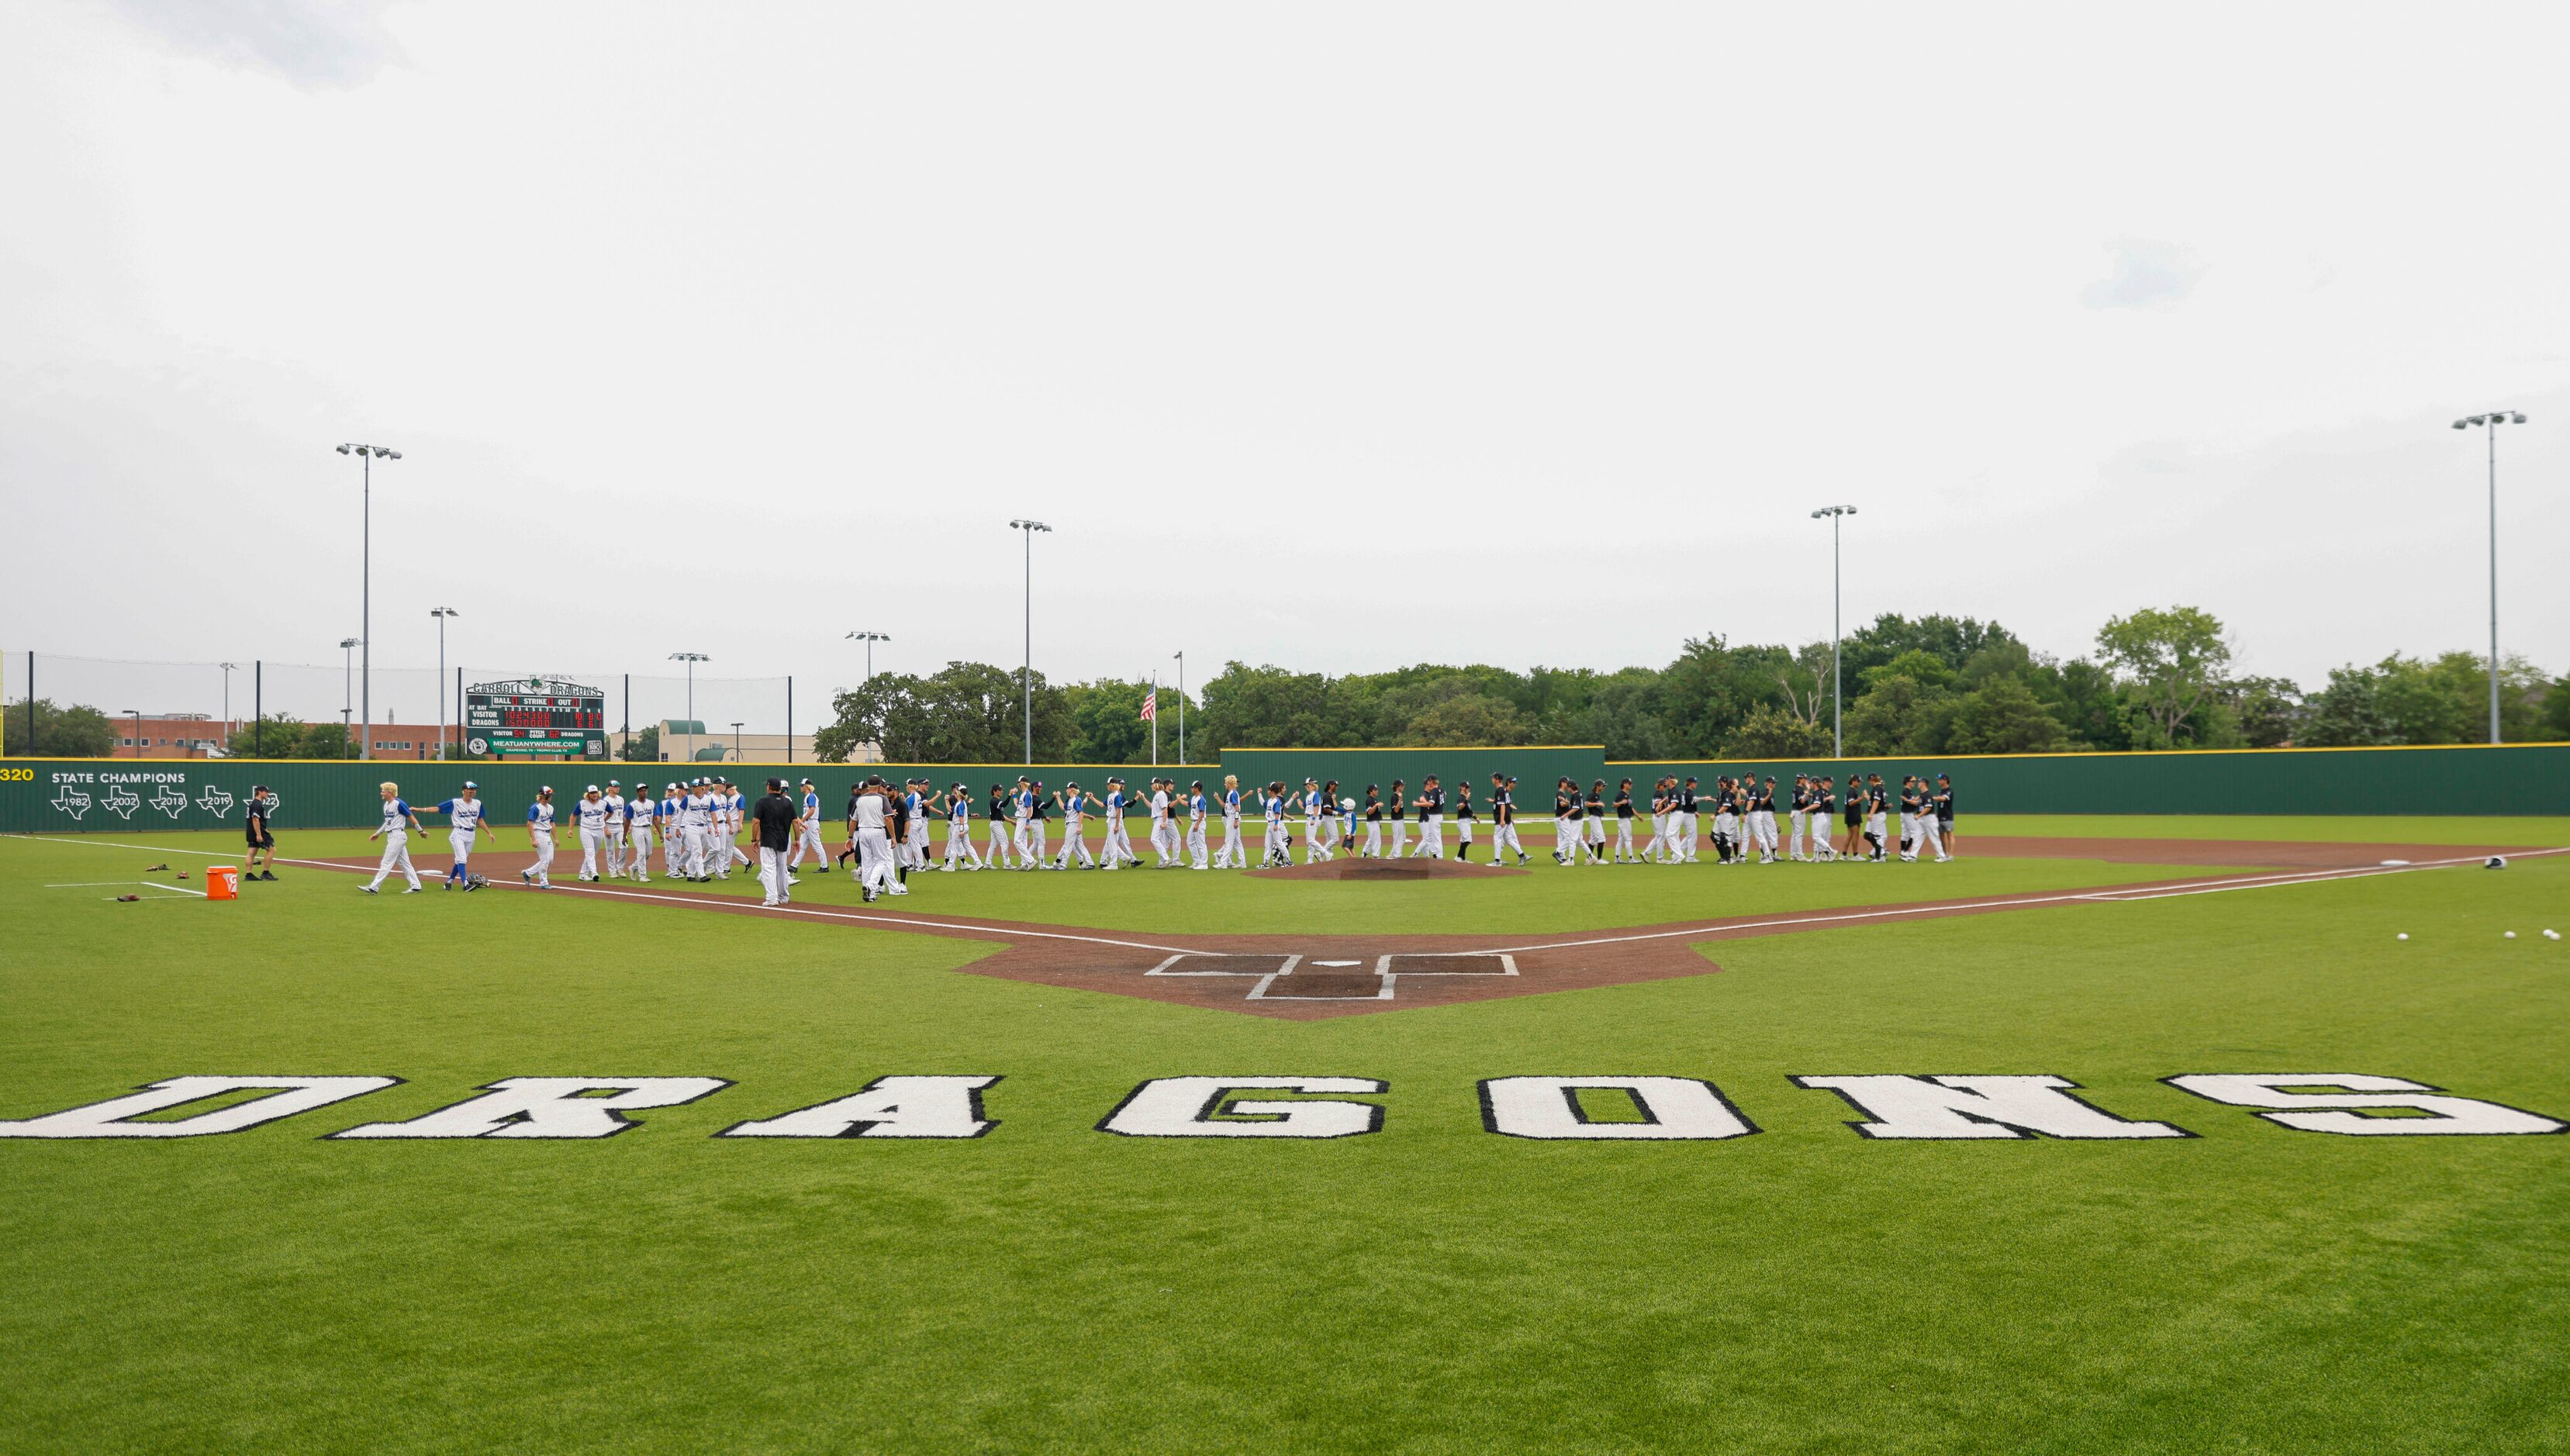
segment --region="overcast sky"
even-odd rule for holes
[[[2317,683],[2333,664],[2486,644],[2484,445],[2448,422],[2496,406],[2529,413],[2499,439],[2503,645],[2569,672],[2570,206],[2561,186],[2570,6],[1836,7],[1722,5],[529,5],[16,0],[0,18],[0,474],[14,549],[0,581],[0,648],[117,657],[334,662],[358,615],[357,439],[405,451],[376,475],[374,603],[379,667],[433,662],[432,604],[458,606],[457,654],[492,669],[647,670],[680,648],[710,653],[708,672],[854,679],[853,627],[891,632],[881,667],[1020,656],[1020,515],[1057,528],[1036,544],[1036,662],[1055,676],[1141,675],[1183,648],[1198,678],[1227,657],[1345,673],[1427,660],[1600,666],[1666,662],[1689,634],[1800,643],[1830,632],[1830,538],[1811,508],[1852,502],[1844,610],[1994,616],[2045,651],[2082,653],[2104,617],[2149,604],[2200,603],[2230,623],[2247,669]]]

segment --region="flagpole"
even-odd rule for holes
[[[1152,730],[1152,764],[1156,769],[1158,741],[1156,705],[1156,671],[1154,671],[1150,695],[1147,700],[1152,704],[1154,710],[1151,716]]]

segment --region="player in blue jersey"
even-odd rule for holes
[[[448,816],[450,824],[449,838],[453,861],[444,884],[445,889],[475,890],[477,884],[469,869],[469,857],[487,812],[487,806],[478,797],[478,783],[466,781],[457,797],[438,803],[433,812]]]
[[[540,888],[550,888],[549,869],[555,850],[555,807],[552,801],[554,790],[550,785],[541,786],[537,798],[528,810],[527,825],[530,842],[536,858],[533,865],[521,871],[522,882]]]
[[[420,878],[412,864],[406,846],[408,833],[413,830],[426,833],[411,808],[399,798],[397,784],[388,781],[379,785],[382,808],[381,825],[369,839],[382,838],[385,842],[377,874],[361,890],[369,895],[376,894],[384,880],[397,869],[405,877],[408,887],[404,894],[419,894],[422,888]]]

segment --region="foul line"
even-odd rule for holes
[[[1708,924],[1684,928],[1505,947],[1510,954],[1680,937],[1704,937],[1732,931],[1839,923],[1905,916],[1917,916],[2076,903],[2125,903],[2232,891],[2295,886],[2485,863],[2476,856],[2397,866],[2367,866],[2205,881],[2150,890],[2095,890],[2027,898],[1957,903],[1938,903],[1859,911]],[[2570,848],[2524,851],[2519,858],[2570,853]]]

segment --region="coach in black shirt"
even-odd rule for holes
[[[801,816],[798,808],[785,794],[783,780],[771,777],[767,781],[768,792],[752,806],[751,817],[756,827],[760,879],[764,893],[763,906],[774,907],[789,903],[792,880],[787,861],[788,851],[800,830]]]

